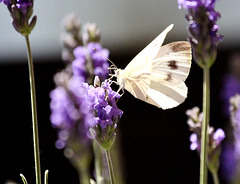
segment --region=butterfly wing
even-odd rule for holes
[[[180,42],[174,42],[161,47],[167,33],[172,29],[173,25],[170,25],[156,38],[146,47],[129,63],[125,69],[121,71],[121,75],[118,76],[124,88],[130,92],[133,96],[146,102],[156,106],[163,109],[166,109],[174,107],[178,105],[184,101],[187,95],[187,88],[184,82],[189,73],[190,68],[191,64],[191,48],[189,43],[184,41]]]
[[[184,82],[188,75],[190,70],[191,64],[191,47],[189,43],[184,41],[175,42],[165,45],[161,47],[155,58],[152,61],[151,80],[147,94],[148,94],[148,98],[145,101],[160,108],[165,109],[172,108],[180,104],[184,101],[187,96],[187,87]]]
[[[121,70],[121,74],[117,76],[120,86],[125,88],[128,91],[135,97],[142,100],[146,99],[148,90],[150,84],[151,78],[150,78],[152,66],[151,63],[149,64],[156,55],[158,52],[168,32],[173,28],[173,24],[171,24],[161,33],[148,45],[137,55],[134,58],[127,66],[124,70]]]
[[[168,32],[172,29],[174,25],[172,24],[171,24],[161,33],[149,44],[137,55],[134,57],[132,61],[128,64],[124,70],[132,70],[132,68],[135,68],[144,64],[147,64],[145,63],[146,61],[146,57],[148,57],[147,59],[152,58],[158,53],[159,49],[162,45],[165,38]]]

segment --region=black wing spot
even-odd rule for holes
[[[170,73],[168,73],[166,78],[165,81],[170,81],[172,78],[172,74]]]
[[[173,70],[176,70],[178,67],[176,63],[178,62],[174,60],[173,60],[168,62],[168,66]]]

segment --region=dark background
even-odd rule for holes
[[[118,103],[118,107],[124,111],[124,115],[122,117],[118,127],[120,140],[122,151],[120,161],[124,169],[125,178],[127,184],[144,183],[198,183],[199,179],[199,158],[196,152],[189,149],[190,144],[189,139],[190,134],[187,123],[187,117],[185,111],[195,106],[201,107],[202,99],[202,70],[193,62],[189,77],[186,81],[189,90],[188,97],[185,102],[178,107],[168,110],[162,110],[136,99],[127,92],[121,98]],[[22,183],[19,173],[24,174],[30,184],[35,183],[34,174],[33,150],[31,116],[30,95],[29,86],[27,61],[24,61],[19,64],[10,64],[0,65],[0,118],[2,143],[1,146],[0,183],[10,180]],[[50,171],[49,176],[49,184],[60,184],[67,183],[78,184],[78,176],[76,171],[64,156],[63,151],[55,148],[55,142],[57,138],[55,129],[53,129],[49,120],[50,113],[49,106],[49,92],[55,87],[52,79],[54,74],[65,66],[59,57],[50,61],[39,62],[36,57],[35,62],[35,71],[39,127],[40,149],[42,173],[47,169]],[[219,95],[222,84],[222,78],[227,69],[227,56],[232,52],[229,50],[220,50],[217,60],[211,70],[211,125],[217,128],[225,126],[225,121],[221,115],[221,101]],[[118,67],[124,68],[137,52],[135,51],[119,55],[111,55],[110,59],[115,62]],[[209,173],[209,182],[211,183],[211,176]]]

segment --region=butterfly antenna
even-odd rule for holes
[[[100,52],[95,48],[92,49],[100,54],[110,62],[114,67],[112,68],[110,65],[110,69],[117,69],[117,67],[110,59],[106,57]]]

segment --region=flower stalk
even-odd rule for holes
[[[35,171],[36,179],[36,184],[41,184],[41,171],[40,162],[39,145],[38,130],[37,111],[36,99],[35,80],[34,75],[33,62],[30,44],[29,37],[27,34],[25,37],[27,49],[28,58],[29,76],[30,86],[31,100],[32,118],[33,134],[34,152]]]
[[[200,163],[200,184],[206,184],[207,182],[207,162],[208,144],[208,128],[209,124],[210,108],[210,68],[206,66],[203,70],[204,75],[203,76],[203,118],[201,134],[202,138],[201,139],[201,144]]]
[[[218,178],[218,174],[219,173],[216,172],[212,173],[214,184],[220,184],[219,177]]]
[[[110,183],[112,184],[116,184],[115,179],[113,166],[110,153],[110,149],[105,149],[105,153],[107,160],[108,167],[110,179]]]
[[[188,28],[190,37],[188,39],[193,49],[193,54],[195,61],[203,70],[203,119],[201,127],[201,131],[200,164],[200,184],[207,184],[207,170],[209,142],[209,137],[208,132],[209,132],[210,106],[210,68],[214,63],[216,59],[217,53],[217,47],[223,36],[218,34],[219,25],[217,25],[217,21],[220,17],[220,13],[215,11],[215,6],[216,0],[203,1],[199,0],[178,0],[179,8],[184,8],[188,10],[188,14],[186,16],[189,26]]]

